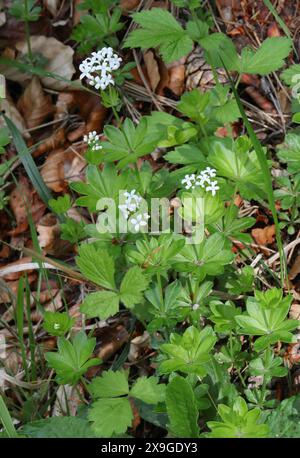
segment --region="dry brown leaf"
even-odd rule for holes
[[[121,0],[120,3],[120,8],[124,11],[130,11],[134,9],[139,5],[140,1],[141,0]]]
[[[300,254],[298,254],[291,268],[288,276],[289,278],[289,280],[293,280],[300,272]]]
[[[60,239],[60,228],[58,220],[54,214],[48,213],[42,217],[36,227],[38,234],[38,238],[39,244],[42,249],[44,254],[49,254],[58,257],[72,251],[72,245],[68,241]]]
[[[100,358],[105,361],[106,360],[120,349],[129,339],[129,335],[126,329],[123,325],[117,325],[115,326],[109,326],[102,328],[100,328],[95,331],[95,335],[97,338],[97,351],[96,356]]]
[[[56,192],[67,191],[68,180],[71,181],[78,181],[85,166],[86,162],[84,158],[74,153],[73,151],[60,149],[61,150],[54,151],[48,156],[41,170],[41,174],[45,182],[50,189]]]
[[[18,110],[10,96],[7,90],[6,91],[6,98],[4,99],[0,99],[0,110],[5,112],[5,113],[10,120],[15,124],[19,131],[23,134],[25,138],[29,138],[30,134],[24,131],[27,129],[24,119]],[[2,116],[0,118],[0,127],[4,127],[6,125],[4,120]]]
[[[33,35],[31,38],[31,47],[33,53],[37,53],[42,55],[47,59],[47,63],[44,68],[45,71],[54,73],[70,81],[75,72],[75,69],[73,65],[73,58],[74,50],[69,46],[63,44],[55,38],[41,35]],[[24,73],[17,69],[0,65],[0,73],[4,74],[9,79],[25,85],[31,78],[30,73]],[[43,86],[53,90],[57,90],[59,91],[70,87],[69,83],[49,77],[43,77],[41,80]],[[25,41],[21,41],[16,44],[16,48],[19,53],[19,55],[15,58],[20,60],[21,57],[28,53],[28,48]]]
[[[26,87],[24,92],[20,98],[18,102],[17,106],[20,112],[23,116],[25,120],[28,128],[32,128],[37,126],[41,124],[49,115],[53,113],[54,109],[50,96],[45,94],[39,79],[37,76],[34,76],[31,81]]]
[[[101,99],[96,94],[92,94],[81,91],[69,91],[60,93],[56,104],[57,110],[57,118],[66,116],[68,114],[77,113],[79,108],[79,113],[82,118],[83,122],[76,130],[72,131],[68,134],[68,139],[70,142],[74,142],[88,132],[95,130],[100,133],[102,130],[107,110],[101,103]]]
[[[262,229],[260,228],[252,229],[251,234],[257,244],[262,245],[272,244],[274,242],[275,236],[275,225],[270,225],[272,226],[266,226],[266,227]]]
[[[169,69],[169,80],[168,87],[175,95],[180,96],[183,92],[185,88],[185,65],[183,64],[178,64],[180,65],[175,65],[170,68]]]
[[[41,200],[37,194],[30,186],[27,179],[25,177],[21,176],[19,180],[18,186],[13,189],[9,197],[9,203],[17,223],[17,227],[7,233],[14,236],[20,234],[26,230],[28,226],[27,216],[27,212],[31,213],[33,221],[35,222],[39,220],[44,213],[46,206]]]
[[[143,54],[143,56],[150,84],[151,90],[155,91],[160,81],[160,76],[159,67],[157,62],[152,51],[148,51]]]

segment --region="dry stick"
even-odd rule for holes
[[[151,89],[150,86],[149,86],[144,74],[139,61],[136,50],[133,50],[133,54],[137,67],[138,72],[141,79],[150,97],[158,111],[163,111],[161,107]]]

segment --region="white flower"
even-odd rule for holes
[[[126,204],[122,204],[118,206],[118,207],[122,213],[125,219],[128,219],[129,215],[130,214]]]
[[[208,175],[203,171],[197,176],[196,186],[201,186],[203,189],[205,185],[205,183],[210,184],[210,179]]]
[[[216,175],[216,169],[208,167],[206,167],[206,169],[202,172],[208,175],[210,177],[215,177]]]
[[[195,176],[195,174],[185,175],[185,177],[181,182],[187,190],[191,189],[195,189],[195,187],[199,186],[203,188],[207,191],[211,191],[213,197],[216,195],[216,191],[220,189],[217,185],[217,181],[211,181],[211,177],[212,178],[216,176],[216,169],[210,167],[206,167],[206,169],[199,172],[199,175]]]
[[[96,151],[102,149],[102,147],[99,143],[100,137],[97,133],[96,131],[91,131],[93,132],[90,132],[86,135],[84,135],[83,139],[93,151]]]
[[[135,189],[134,189],[130,192],[126,191],[124,194],[125,198],[126,196],[126,201],[127,207],[130,212],[132,212],[136,211],[139,207],[139,205],[142,200],[141,196],[140,196],[137,194]]]
[[[118,55],[113,53],[113,49],[109,47],[105,47],[100,50],[92,53],[90,57],[86,58],[79,66],[79,69],[81,73],[80,79],[87,78],[89,84],[93,86],[97,89],[105,90],[109,85],[113,85],[115,84],[111,73],[119,68],[122,60]]]
[[[214,196],[216,195],[216,191],[220,189],[218,185],[217,187],[217,181],[213,181],[209,183],[211,184],[210,185],[206,187],[206,191],[211,191],[213,197]]]
[[[186,178],[182,179],[181,183],[186,185],[185,188],[187,190],[191,188],[194,189],[195,187],[196,181],[195,174],[190,174],[192,175],[185,175],[185,177]]]
[[[140,228],[147,225],[147,220],[151,217],[146,213],[142,213],[144,214],[139,214],[135,217],[130,220],[131,223],[134,227],[134,229],[137,233],[140,229]]]
[[[53,326],[55,330],[61,329],[60,328],[60,324],[58,323],[54,323],[54,326]]]

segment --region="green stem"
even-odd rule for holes
[[[34,61],[32,51],[31,44],[30,31],[28,17],[29,13],[28,6],[28,0],[24,0],[25,17],[24,18],[25,26],[26,44],[27,42],[28,55],[31,65],[34,65]]]

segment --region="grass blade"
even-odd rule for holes
[[[0,419],[6,432],[9,437],[10,438],[14,438],[18,437],[18,435],[14,426],[12,419],[4,401],[2,396],[0,394]]]
[[[22,365],[25,372],[26,378],[28,382],[30,381],[27,361],[26,354],[26,348],[24,342],[24,281],[23,277],[20,277],[18,284],[17,298],[16,309],[16,323],[18,335],[19,343],[21,349]]]
[[[247,117],[242,103],[233,81],[223,62],[224,68],[231,85],[232,90],[241,114],[244,123],[258,159],[265,181],[268,200],[275,226],[276,240],[280,258],[281,271],[280,271],[282,288],[284,287],[284,283],[287,276],[287,270],[286,259],[281,238],[279,223],[276,209],[272,183],[272,179],[267,160],[260,142],[257,137]]]
[[[34,187],[43,201],[48,207],[48,202],[52,197],[52,196],[41,175],[33,159],[21,134],[13,122],[4,114],[2,114],[9,129],[12,135],[13,140],[20,159]]]

